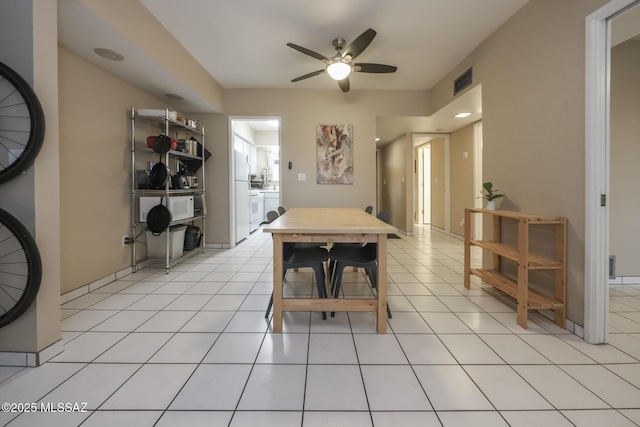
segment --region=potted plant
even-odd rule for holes
[[[491,210],[495,210],[495,199],[500,198],[504,196],[504,194],[498,192],[499,190],[493,188],[492,182],[483,182],[483,188],[485,192],[482,197],[486,200],[486,209]]]

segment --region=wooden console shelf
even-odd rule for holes
[[[465,213],[465,251],[464,282],[465,288],[470,289],[470,276],[474,275],[501,291],[517,300],[517,321],[520,326],[527,329],[527,310],[544,309],[554,310],[554,322],[564,328],[566,316],[566,218],[524,214],[519,212],[473,208],[466,208]],[[553,259],[537,255],[529,252],[529,228],[534,225],[552,225],[555,230],[555,255]],[[529,287],[529,270],[554,270],[554,295],[545,295]],[[493,215],[492,240],[471,240],[471,213]],[[492,269],[476,269],[470,267],[470,258],[471,246],[478,246],[493,253]],[[506,245],[500,241],[502,221],[505,217],[517,222],[517,247]],[[501,262],[503,258],[517,263],[517,280],[501,274]]]

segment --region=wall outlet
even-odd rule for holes
[[[298,181],[306,181],[306,173],[298,173]]]
[[[133,240],[130,236],[126,235],[122,235],[121,237],[121,241],[122,247],[126,247],[125,246],[133,243]]]
[[[460,220],[459,225],[460,227],[464,227],[464,218]]]

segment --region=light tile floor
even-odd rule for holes
[[[64,353],[38,368],[0,367],[0,402],[86,403],[86,412],[0,413],[0,424],[14,426],[268,426],[377,426],[631,426],[640,424],[640,285],[612,285],[610,345],[594,346],[559,328],[539,313],[530,313],[527,331],[516,325],[513,301],[476,281],[470,291],[463,288],[463,242],[421,228],[416,236],[390,240],[388,261],[389,301],[393,314],[387,335],[376,335],[373,313],[340,313],[323,321],[319,313],[284,313],[284,334],[272,334],[264,313],[272,287],[272,244],[270,236],[259,231],[233,250],[211,250],[174,267],[169,274],[149,267],[62,306]],[[310,270],[287,275],[286,295],[310,295],[314,289]],[[344,291],[348,295],[371,294],[361,272],[346,271]],[[479,264],[479,253],[474,252],[474,264]]]

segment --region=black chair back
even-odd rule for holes
[[[389,223],[390,221],[391,215],[389,212],[385,211],[382,211],[378,213],[377,218],[386,223]]]
[[[369,213],[367,214],[372,214],[373,210],[373,207],[372,206],[368,206],[365,208],[365,212]]]
[[[279,215],[281,215],[285,213],[286,211],[284,207],[280,206],[277,209]]]
[[[278,214],[276,211],[268,211],[266,215],[268,223],[271,223],[280,216]]]

